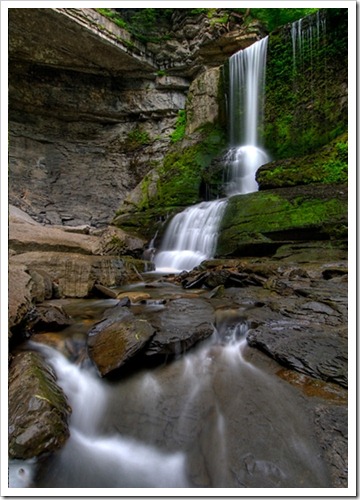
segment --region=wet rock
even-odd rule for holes
[[[62,329],[70,325],[74,322],[71,317],[67,314],[61,306],[55,305],[42,304],[37,306],[33,315],[33,317],[27,324],[27,328],[30,330],[37,330],[35,331],[48,330],[57,331]]]
[[[24,352],[16,355],[11,364],[9,374],[9,454],[11,458],[28,459],[47,452],[52,452],[61,447],[69,437],[68,418],[71,411],[63,392],[56,384],[56,377],[53,371],[37,353],[31,352]]]
[[[87,340],[88,352],[90,357],[96,366],[101,376],[107,375],[130,363],[138,355],[142,352],[149,341],[154,334],[154,329],[146,320],[140,319],[135,319],[131,313],[126,309],[122,308],[122,312],[116,311],[118,319],[113,315],[109,318],[97,324],[89,331]]]
[[[156,329],[156,333],[146,350],[145,354],[150,357],[155,355],[163,357],[182,354],[193,346],[199,341],[208,337],[214,332],[214,311],[211,305],[206,301],[199,298],[195,298],[191,299],[181,298],[169,302],[164,309],[155,313],[149,320]]]
[[[25,265],[20,264],[11,266],[10,265],[8,275],[9,283],[8,308],[9,336],[11,336],[11,329],[20,324],[26,314],[30,312],[33,307],[31,292],[31,277],[29,274]]]
[[[117,297],[117,293],[113,290],[109,288],[99,284],[95,284],[93,289],[94,293],[101,295],[99,296],[104,296],[110,298],[115,298]]]
[[[344,267],[331,267],[326,269],[322,272],[322,274],[323,278],[327,280],[333,279],[333,278],[346,276],[348,273],[348,269]]]
[[[332,477],[333,487],[340,488],[346,488],[348,485],[348,462],[347,458],[348,454],[348,430],[347,425],[348,417],[347,406],[331,406],[320,405],[315,408],[315,412],[314,420],[317,425],[316,432],[320,443],[330,467],[330,473]]]
[[[120,300],[127,298],[129,299],[131,303],[135,303],[144,302],[151,298],[150,294],[142,292],[123,292],[118,294],[116,298]]]
[[[265,352],[283,365],[313,377],[336,383],[347,388],[347,365],[348,357],[346,340],[336,335],[329,333],[325,328],[321,330],[313,325],[309,325],[301,327],[290,320],[282,320],[271,324],[263,325],[249,332],[247,336],[247,340],[250,346],[255,347]]]

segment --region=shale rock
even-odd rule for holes
[[[156,334],[152,339],[146,350],[146,357],[158,356],[162,357],[178,355],[182,354],[193,346],[199,341],[208,337],[214,332],[214,311],[211,305],[205,300],[198,298],[189,299],[184,298],[171,301],[160,311],[157,311],[149,320],[156,330]]]
[[[249,345],[264,351],[281,364],[316,378],[336,383],[347,388],[347,342],[342,338],[328,332],[324,333],[324,329],[310,325],[303,329],[289,321],[284,320],[280,323],[270,324],[248,332],[247,339]]]
[[[216,252],[217,256],[260,256],[273,255],[281,246],[297,243],[330,240],[343,241],[347,240],[347,187],[343,185],[311,185],[284,188],[268,191],[233,196],[228,201],[224,215],[220,225],[218,243]]]
[[[102,377],[129,364],[138,355],[142,352],[154,333],[154,329],[146,320],[140,319],[135,319],[131,313],[125,308],[120,312],[121,320],[118,314],[114,315],[114,310],[111,317],[97,324],[89,331],[87,342],[89,355]]]
[[[16,355],[11,363],[9,375],[9,454],[11,458],[26,459],[38,456],[44,453],[52,452],[61,447],[69,436],[68,419],[71,410],[68,405],[64,392],[56,385],[56,377],[53,371],[44,361],[39,354],[32,352],[24,352]]]
[[[332,477],[334,487],[341,488],[346,488],[348,485],[348,462],[347,458],[348,454],[348,418],[346,406],[335,406],[331,407],[323,405],[318,405],[315,410],[314,420],[317,425],[316,430],[320,444],[324,451],[327,460],[330,465],[330,473]]]

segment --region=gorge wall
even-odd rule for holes
[[[173,9],[171,38],[161,43],[149,43],[147,47],[94,9],[9,9],[9,201],[43,223],[70,225],[88,224],[96,227],[108,224],[126,195],[143,179],[146,174],[160,164],[171,143],[170,136],[175,129],[179,110],[185,109],[187,93],[192,80],[200,73],[211,67],[218,67],[233,52],[250,44],[259,37],[259,28],[242,26],[240,18],[226,25],[209,19],[203,14],[187,18],[179,9]],[[200,121],[208,122],[206,105],[202,115],[196,114]],[[216,119],[217,103],[213,112],[211,120]],[[201,94],[207,93],[204,86]]]

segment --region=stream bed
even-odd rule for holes
[[[172,360],[159,365],[136,369],[121,377],[100,378],[86,356],[86,333],[105,311],[118,303],[116,299],[65,299],[58,302],[77,322],[61,332],[36,334],[25,348],[40,350],[54,370],[72,408],[70,423],[70,438],[61,450],[37,462],[11,462],[10,481],[14,487],[57,488],[266,488],[331,487],[330,473],[316,435],[310,411],[313,399],[280,375],[279,365],[261,352],[248,346],[246,339],[249,325],[238,304],[217,305],[213,334],[185,353],[180,353]],[[206,295],[206,291],[185,291],[178,285],[161,280],[156,274],[149,273],[145,282],[131,285],[118,291],[148,293],[151,299],[130,305],[132,312],[150,318],[165,306],[166,302],[180,297],[195,298]],[[60,352],[69,341],[83,351],[75,364]],[[184,314],[178,321],[190,321]]]

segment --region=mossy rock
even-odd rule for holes
[[[56,383],[56,375],[39,354],[34,352],[20,352],[14,358],[9,369],[9,457],[20,459],[27,459],[55,451],[64,445],[69,436],[68,421],[71,411],[65,395],[62,390]]]
[[[348,177],[348,137],[346,132],[312,154],[306,155],[301,157],[284,159],[271,162],[259,168],[256,175],[256,179],[259,185],[260,190],[300,185],[305,184],[322,183],[329,184],[334,183],[343,184],[347,183]]]
[[[345,240],[347,236],[347,185],[309,185],[247,194],[235,196],[229,199],[220,228],[216,256],[225,257],[251,255],[273,255],[280,246],[294,242],[324,240]]]
[[[348,30],[347,9],[320,9],[319,13],[302,19],[302,36],[301,51],[299,51],[299,39],[294,60],[294,49],[291,23],[273,32],[269,38],[266,73],[266,97],[264,114],[265,122],[264,142],[266,149],[273,158],[286,158],[305,155],[326,144],[347,129],[347,36]],[[312,38],[308,36],[311,29],[313,34]]]
[[[212,182],[208,168],[212,161],[224,151],[226,143],[225,131],[215,125],[207,124],[200,129],[190,138],[185,138],[172,146],[160,166],[150,172],[127,198],[116,214],[113,224],[132,234],[150,239],[162,228],[165,221],[172,215],[190,205],[198,203],[204,199],[204,186]],[[219,182],[217,178],[213,182],[216,186]],[[218,170],[214,175],[218,177]]]

